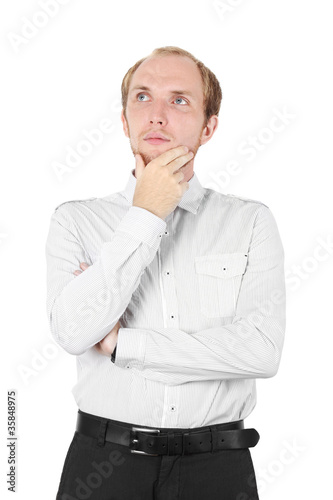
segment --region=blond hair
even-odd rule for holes
[[[197,66],[201,75],[203,84],[204,104],[205,126],[211,116],[219,114],[222,97],[222,93],[220,85],[214,73],[199,60],[186,50],[173,46],[166,46],[154,49],[152,53],[136,62],[127,72],[124,77],[121,85],[122,101],[122,105],[125,116],[129,89],[132,78],[138,67],[147,59],[151,57],[169,55],[175,55],[189,57]]]

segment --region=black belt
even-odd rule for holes
[[[181,429],[154,428],[128,424],[128,425],[115,424],[109,419],[91,415],[79,410],[77,418],[76,431],[98,440],[98,444],[103,445],[105,440],[114,443],[126,446],[130,449],[131,453],[136,453],[148,455],[179,455],[229,449],[237,449],[253,447],[258,443],[260,436],[254,428],[245,429],[243,420],[197,428]]]

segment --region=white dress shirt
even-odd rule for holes
[[[116,420],[154,427],[192,428],[244,419],[251,413],[256,404],[256,378],[273,377],[277,372],[283,347],[285,328],[285,297],[284,252],[275,220],[269,208],[261,202],[223,194],[202,186],[195,173],[189,181],[189,186],[175,210],[163,220],[146,209],[131,206],[137,179],[131,169],[125,190],[100,198],[68,201],[58,206],[52,215],[46,245],[47,277],[47,312],[51,333],[56,342],[69,353],[76,356],[77,382],[72,391],[76,403],[82,411]],[[111,330],[119,319],[120,323],[115,363],[92,347]],[[76,277],[73,272],[79,268],[80,262],[86,262],[91,266]]]

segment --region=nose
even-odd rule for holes
[[[152,125],[156,125],[165,126],[167,123],[167,115],[165,107],[163,103],[159,102],[155,102],[151,107],[149,117],[151,126]]]

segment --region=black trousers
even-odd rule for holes
[[[96,439],[82,434],[75,431],[67,452],[61,476],[56,500],[249,500],[259,500],[253,463],[249,449],[230,449],[211,452],[169,456],[165,455],[154,456],[134,454],[125,446],[105,441],[103,446],[99,446]],[[121,422],[121,424],[129,427],[133,424]],[[176,433],[180,429],[174,429]]]

